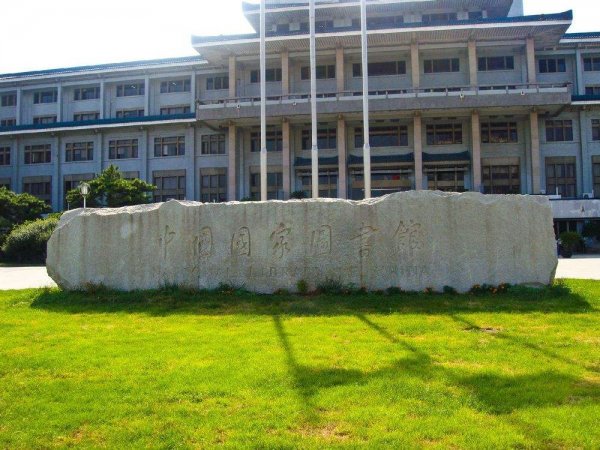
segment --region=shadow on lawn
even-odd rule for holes
[[[321,316],[352,315],[357,313],[450,315],[463,312],[518,313],[538,312],[577,313],[590,312],[595,309],[581,296],[570,291],[565,286],[555,286],[541,290],[529,289],[518,289],[513,292],[495,295],[429,295],[417,293],[404,293],[389,295],[381,293],[355,293],[347,295],[337,295],[329,294],[302,296],[288,294],[280,295],[261,295],[240,291],[208,292],[171,289],[127,293],[104,290],[89,293],[83,292],[64,292],[57,289],[43,289],[36,291],[33,297],[32,307],[49,311],[75,314],[104,313],[141,313],[153,316],[184,315],[270,315]]]

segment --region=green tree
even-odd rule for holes
[[[4,187],[0,188],[0,219],[0,223],[9,224],[12,226],[20,224],[26,221],[34,220],[40,218],[42,214],[47,213],[51,211],[51,207],[41,200],[27,193],[17,194]]]
[[[111,165],[97,177],[89,182],[90,188],[90,193],[87,198],[87,205],[91,207],[117,207],[151,203],[152,199],[152,193],[156,188],[151,184],[145,182],[139,179],[134,179],[130,180],[123,178],[122,174],[116,166]],[[81,207],[83,204],[83,199],[78,189],[73,189],[67,193],[66,197],[67,201],[71,207]]]

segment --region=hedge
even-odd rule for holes
[[[58,222],[58,218],[52,217],[45,219],[41,219],[24,223],[15,227],[8,235],[2,247],[2,251],[6,259],[15,262],[35,262],[44,263],[46,258],[47,243]]]

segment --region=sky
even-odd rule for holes
[[[0,73],[8,73],[83,65],[195,55],[189,39],[193,35],[210,35],[243,33],[252,31],[241,11],[242,0],[2,0],[2,24],[0,31]],[[569,32],[600,31],[596,0],[525,0],[525,14],[555,13],[570,9],[574,9],[574,22]]]

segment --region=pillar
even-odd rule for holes
[[[346,123],[343,117],[339,117],[337,124],[337,136],[338,158],[338,197],[344,199],[348,198],[347,188],[348,184],[347,175],[347,157],[346,134]]]
[[[540,167],[541,163],[540,150],[539,124],[538,119],[538,113],[534,111],[530,113],[531,146],[531,156],[532,180],[533,194],[541,194],[541,179]]]
[[[289,58],[289,53],[287,49],[283,49],[281,53],[282,78],[282,95],[285,96],[289,95],[290,91],[290,81]]]
[[[186,192],[185,199],[193,201],[198,199],[195,187],[196,185],[196,165],[195,150],[196,146],[195,143],[196,131],[194,126],[191,123],[186,130],[185,141],[186,150],[185,148],[186,171]]]
[[[103,163],[105,156],[104,157],[103,138],[103,132],[97,132],[95,141],[94,146],[94,158],[96,170],[95,171],[98,176],[102,172],[104,168]]]
[[[190,76],[191,80],[190,81],[190,112],[195,113],[196,111],[196,74],[194,71]]]
[[[22,97],[22,89],[18,87],[17,91],[16,106],[16,125],[22,125],[22,112],[21,108],[22,102],[21,103]]]
[[[576,90],[577,95],[585,95],[584,71],[583,64],[583,56],[581,50],[578,48],[576,51],[576,82],[577,92]]]
[[[99,118],[104,120],[105,116],[105,82],[103,79],[100,83],[100,95],[99,93],[100,99],[100,105]]]
[[[14,148],[13,152],[11,156],[11,163],[13,167],[11,178],[11,190],[16,193],[20,193],[22,188],[20,181],[19,172],[20,172],[21,158],[22,153],[20,150],[20,140],[17,135],[14,139]]]
[[[472,167],[473,187],[473,191],[478,192],[482,192],[482,182],[481,159],[481,138],[480,117],[478,111],[473,111],[472,114],[471,126],[472,132]]]
[[[282,171],[283,193],[284,200],[289,199],[291,191],[291,140],[290,125],[289,120],[285,119],[282,123]]]
[[[235,124],[230,124],[228,132],[228,168],[227,172],[228,176],[228,200],[233,201],[237,200],[237,151],[237,128]]]
[[[63,105],[62,96],[63,98],[62,91],[62,84],[59,84],[58,88],[57,89],[57,122],[60,122],[59,123],[63,121]]]
[[[337,92],[340,93],[344,92],[346,90],[345,79],[345,66],[344,51],[343,47],[336,47],[336,82]]]
[[[579,192],[584,193],[591,193],[594,188],[592,176],[592,172],[593,170],[591,162],[591,156],[589,152],[587,130],[588,119],[587,112],[583,109],[579,111],[580,152],[581,168],[581,172],[578,176],[580,186],[578,186]]]
[[[151,143],[149,133],[147,127],[141,130],[141,141],[143,144],[139,147],[140,152],[139,156],[141,161],[141,165],[140,178],[141,179],[147,182],[152,183],[152,175],[149,170],[150,152],[154,152],[154,147]]]
[[[423,190],[423,166],[422,155],[423,151],[422,142],[422,117],[417,113],[414,117],[413,127],[414,137],[414,170],[415,186],[415,190]]]
[[[151,99],[150,90],[150,81],[149,77],[145,77],[144,81],[145,85],[145,102],[144,106],[145,110],[145,116],[149,116],[150,114],[150,97]]]
[[[60,148],[61,142],[60,137],[56,136],[53,140],[53,148],[51,153],[52,171],[52,177],[51,188],[52,192],[51,201],[53,211],[60,211],[62,208],[62,201],[61,196],[62,188],[62,184],[60,168],[61,167],[60,160],[60,155],[61,153]]]
[[[411,45],[411,63],[412,83],[413,89],[419,89],[420,85],[420,70],[419,51],[418,44],[414,41]]]
[[[478,66],[477,53],[476,42],[471,39],[468,43],[468,54],[469,66],[470,84],[471,88],[477,88],[478,84]]]
[[[233,98],[237,97],[237,62],[235,56],[231,55],[229,58],[229,98]]]
[[[535,44],[534,39],[530,37],[531,38],[527,38],[526,45],[526,57],[527,63],[528,83],[533,84],[537,83],[536,67],[535,60]]]

